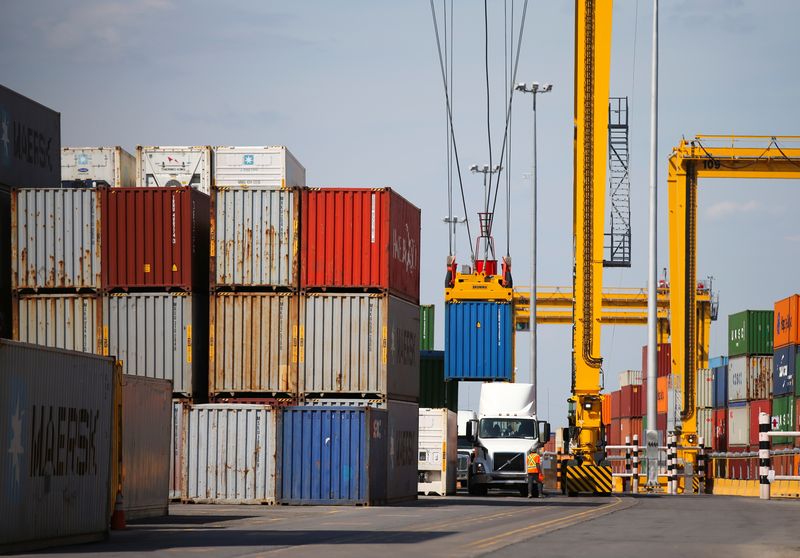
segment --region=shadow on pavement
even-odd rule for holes
[[[488,506],[497,507],[555,507],[576,508],[597,506],[608,502],[608,498],[601,497],[583,500],[562,498],[551,496],[541,499],[536,498],[530,499],[521,497],[517,495],[491,495],[480,497],[461,495],[441,498],[433,497],[427,497],[414,501],[392,504],[391,507],[406,507],[411,508]]]
[[[176,514],[165,516],[132,520],[126,522],[131,526],[152,526],[187,525],[201,525],[226,521],[232,521],[252,518],[257,516],[251,515],[190,515]]]

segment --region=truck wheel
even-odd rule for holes
[[[483,485],[479,485],[471,484],[468,489],[470,495],[477,496],[487,496],[487,487]]]

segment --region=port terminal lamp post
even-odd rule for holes
[[[536,303],[537,281],[536,267],[537,253],[537,192],[538,188],[537,179],[537,106],[536,99],[538,94],[552,92],[552,84],[540,84],[536,82],[529,83],[519,83],[515,86],[515,90],[532,94],[533,124],[532,141],[533,150],[531,180],[532,189],[531,196],[531,260],[530,269],[531,279],[530,312],[530,376],[534,394],[534,406],[533,411],[537,412],[537,342]]]
[[[452,239],[453,243],[453,249],[452,247],[453,255],[457,252],[457,225],[466,223],[468,219],[457,216],[450,215],[442,218],[442,221],[448,225],[449,233]]]
[[[480,238],[484,238],[484,257],[480,258],[480,246],[476,245],[475,256],[476,260],[481,259],[484,261],[484,266],[489,261],[491,251],[491,258],[495,259],[494,246],[491,234],[493,218],[493,213],[489,211],[490,187],[492,175],[501,171],[503,167],[500,165],[491,166],[486,164],[482,165],[474,164],[470,166],[470,171],[477,174],[483,174],[483,179],[485,203],[485,212],[479,213],[480,229],[480,237],[477,239],[480,244]]]

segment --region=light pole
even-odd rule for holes
[[[537,411],[537,399],[536,395],[537,385],[537,331],[536,312],[537,308],[536,301],[537,282],[536,269],[537,247],[537,124],[536,99],[537,95],[552,91],[552,84],[540,84],[536,81],[529,84],[519,83],[515,86],[515,90],[532,94],[533,124],[533,136],[532,141],[533,145],[531,211],[531,261],[530,314],[529,324],[530,334],[530,372],[534,395],[534,401],[533,412]]]
[[[491,176],[496,173],[501,171],[503,167],[500,165],[491,166],[485,164],[481,165],[474,164],[470,166],[470,172],[483,174],[483,178],[485,202],[485,209],[484,213],[479,213],[480,238],[484,238],[484,261],[489,260],[489,245],[491,241],[490,236],[493,217],[493,213],[489,213],[489,194],[491,182]],[[479,245],[476,249],[476,258],[479,257],[478,251]],[[492,254],[494,258],[494,247],[492,246]]]
[[[466,217],[462,218],[455,216],[447,216],[442,218],[442,221],[448,225],[448,228],[453,241],[453,256],[457,251],[457,225],[466,223],[467,220]]]

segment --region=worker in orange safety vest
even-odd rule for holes
[[[532,452],[527,455],[528,498],[533,498],[535,492],[539,498],[543,497],[543,488],[544,476],[541,464],[541,457],[538,452]]]

